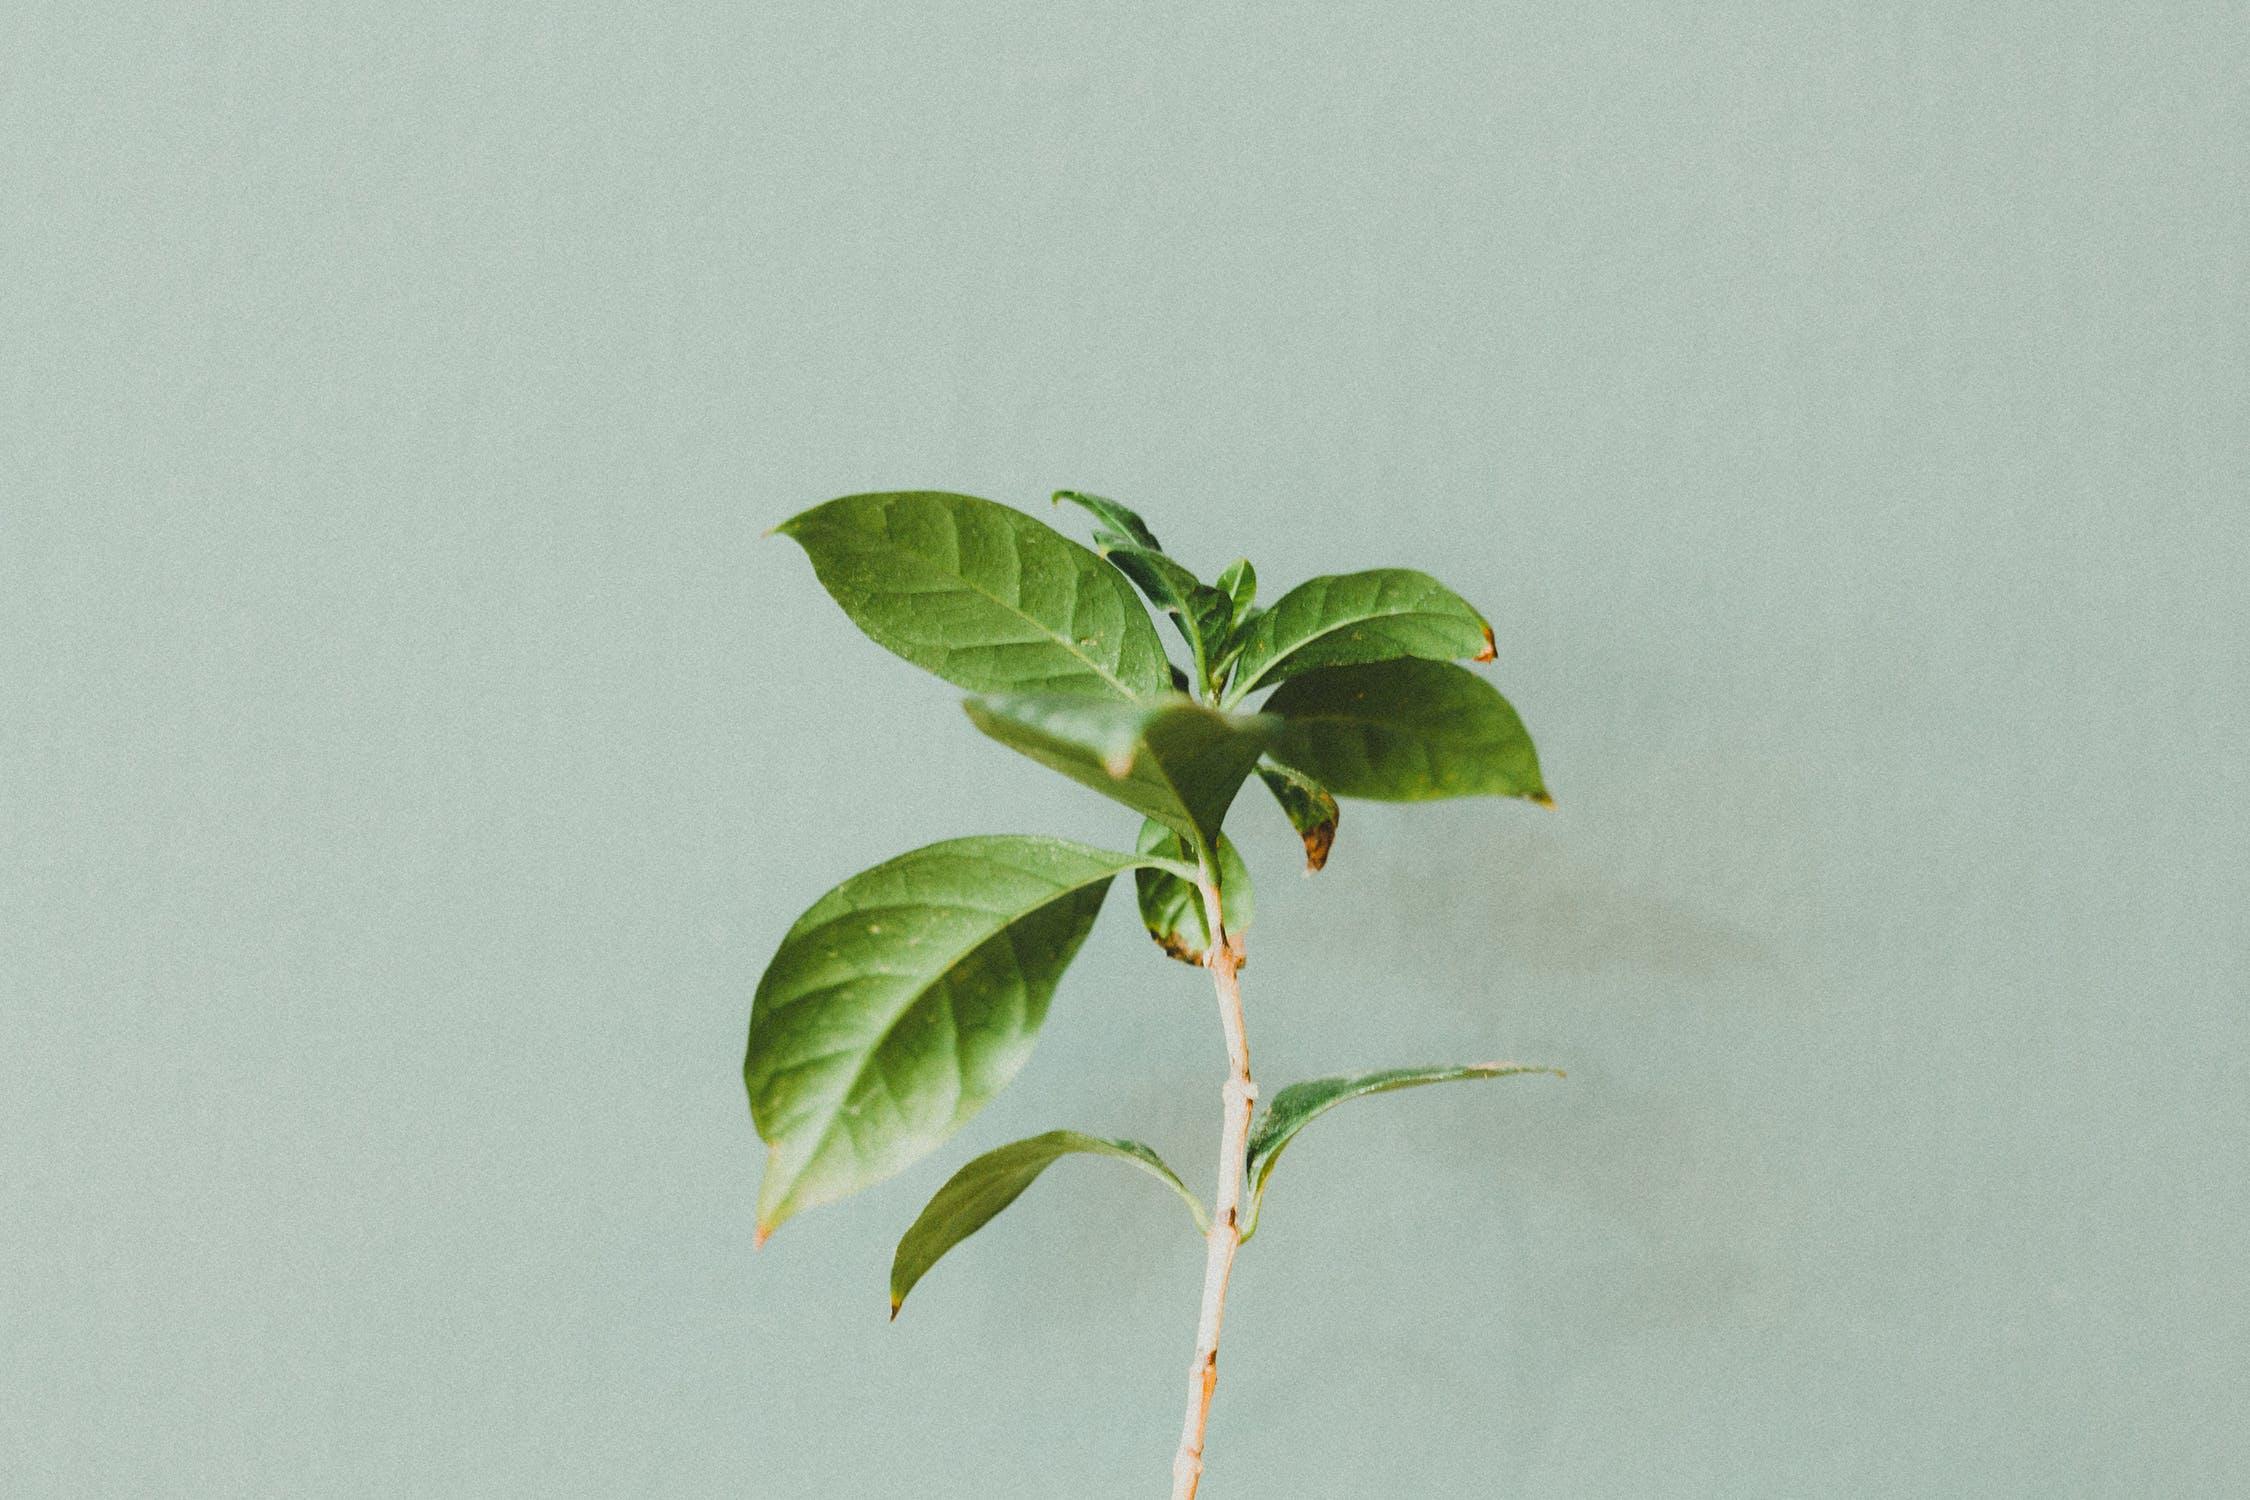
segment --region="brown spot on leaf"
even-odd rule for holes
[[[1152,934],[1163,950],[1169,957],[1191,965],[1202,967],[1205,961],[1204,953],[1189,946],[1179,932],[1175,931],[1161,935]]]
[[[774,1226],[760,1222],[754,1229],[753,1238],[753,1249],[762,1249],[772,1235]]]
[[[1323,869],[1334,841],[1337,826],[1335,819],[1328,819],[1303,831],[1301,836],[1305,851],[1307,875]]]
[[[1495,638],[1488,624],[1483,630],[1484,644],[1482,649],[1472,660],[1479,662],[1489,662],[1495,660],[1497,655]]]

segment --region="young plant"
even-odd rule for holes
[[[1221,823],[1253,774],[1302,838],[1308,874],[1327,862],[1342,796],[1401,802],[1485,794],[1548,802],[1533,744],[1509,702],[1458,660],[1492,661],[1493,634],[1477,610],[1425,573],[1389,568],[1312,578],[1261,609],[1251,562],[1237,559],[1208,586],[1166,552],[1140,516],[1108,499],[1066,491],[1055,495],[1093,514],[1095,552],[1028,515],[983,499],[937,491],[852,495],[812,508],[776,528],[805,548],[820,582],[861,629],[882,646],[968,691],[967,716],[984,734],[1142,815],[1132,853],[1035,835],[982,835],[927,845],[851,877],[816,901],[786,934],[756,989],[744,1072],[754,1123],[769,1149],[756,1212],[758,1244],[791,1216],[889,1178],[943,1144],[1012,1079],[1028,1058],[1056,987],[1118,875],[1132,871],[1142,922],[1163,951],[1212,975],[1227,1058],[1216,1191],[1209,1211],[1150,1148],[1060,1129],[1003,1145],[970,1161],[939,1189],[899,1243],[890,1276],[890,1314],[939,1259],[1007,1207],[1054,1161],[1075,1152],[1117,1159],[1158,1178],[1185,1202],[1207,1252],[1185,1424],[1173,1467],[1174,1500],[1197,1492],[1228,1282],[1238,1247],[1254,1235],[1271,1173],[1287,1145],[1318,1115],[1353,1097],[1438,1082],[1555,1071],[1511,1063],[1405,1068],[1290,1084],[1258,1115],[1239,981],[1253,908],[1250,875]],[[1170,619],[1186,647],[1181,665],[1170,660],[1134,589]]]

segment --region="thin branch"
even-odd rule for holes
[[[1222,1090],[1224,1113],[1216,1192],[1207,1235],[1206,1270],[1183,1434],[1174,1465],[1173,1500],[1194,1500],[1202,1475],[1204,1438],[1217,1377],[1217,1358],[1228,1283],[1240,1236],[1240,1215],[1250,1123],[1257,1094],[1252,1077],[1238,977],[1243,955],[1240,938],[1224,930],[1215,858],[1207,853],[1201,858],[1199,883],[1210,937],[1204,961],[1213,976],[1230,1071]]]

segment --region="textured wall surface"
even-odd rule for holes
[[[1237,1279],[1206,1496],[2238,1496],[2250,1492],[2250,369],[2250,34],[2239,5],[690,5],[32,4],[0,20],[0,1481],[9,1496],[1151,1497],[1162,1492],[1192,1330],[1200,1250],[1145,1180],[1070,1162],[883,1321],[890,1242],[951,1165],[1009,1136],[1058,1125],[1145,1136],[1206,1182],[1221,1053],[1200,976],[1158,960],[1115,895],[1020,1083],[937,1160],[750,1253],[756,1154],[736,1074],[752,984],[785,924],[836,878],[914,843],[993,829],[1129,839],[1131,819],[977,737],[944,687],[860,640],[769,523],[835,493],[935,484],[1037,507],[1062,484],[1124,497],[1203,568],[1251,550],[1269,584],[1377,561],[1431,568],[1483,605],[1561,806],[1349,807],[1329,874],[1300,882],[1280,819],[1249,801],[1241,841],[1265,883],[1246,990],[1261,1075],[1512,1054],[1572,1075],[1370,1101],[1321,1124],[1290,1154]]]

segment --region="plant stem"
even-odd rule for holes
[[[1204,962],[1213,975],[1230,1070],[1222,1091],[1224,1110],[1216,1192],[1208,1230],[1206,1269],[1184,1427],[1174,1465],[1173,1500],[1194,1500],[1202,1474],[1204,1438],[1217,1377],[1217,1356],[1228,1283],[1240,1237],[1239,1219],[1250,1124],[1257,1091],[1252,1079],[1238,976],[1244,952],[1239,938],[1224,931],[1215,858],[1207,851],[1199,858],[1199,885],[1210,935]]]

